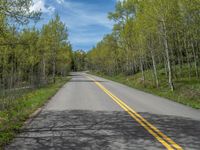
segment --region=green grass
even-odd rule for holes
[[[112,80],[129,86],[149,93],[163,97],[164,97],[182,104],[189,106],[193,108],[200,109],[200,80],[197,79],[193,77],[189,79],[186,73],[185,74],[186,70],[187,69],[183,68],[183,75],[181,75],[181,77],[174,79],[175,89],[176,90],[172,92],[169,88],[165,74],[163,69],[162,69],[158,71],[159,77],[159,81],[160,83],[159,88],[156,88],[154,83],[153,81],[152,72],[151,70],[145,71],[145,83],[144,85],[141,79],[141,73],[138,73],[134,75],[128,76],[122,74],[113,76],[109,76],[98,72],[93,72],[91,73],[111,80]]]
[[[17,99],[15,99],[11,106],[10,106],[6,109],[2,111],[0,111],[0,149],[12,139],[13,139],[16,134],[19,133],[20,129],[23,125],[24,123],[34,111],[43,106],[61,87],[62,86],[70,79],[68,78],[59,78],[55,84],[51,84],[41,88],[27,92],[27,93]]]

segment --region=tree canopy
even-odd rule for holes
[[[152,69],[153,75],[153,81],[158,88],[159,86],[159,79],[157,71],[161,68],[165,68],[165,72],[169,86],[172,91],[174,90],[174,79],[185,76],[189,78],[194,77],[199,78],[200,54],[200,27],[199,29],[200,21],[200,0],[130,0],[123,0],[125,1],[120,1],[116,4],[116,8],[114,12],[109,13],[108,18],[115,21],[112,33],[108,35],[91,50],[87,53],[87,64],[90,69],[103,72],[106,74],[113,75],[121,73],[129,75],[135,74],[142,71],[142,79],[144,85],[145,83],[145,70]],[[187,73],[183,73],[183,66],[187,66]],[[195,74],[190,70],[195,70]]]
[[[55,82],[57,76],[65,76],[69,72],[71,68],[72,54],[72,48],[69,42],[68,37],[68,33],[66,25],[61,21],[59,15],[55,14],[53,18],[46,24],[40,29],[33,27],[29,27],[22,26],[23,28],[20,27],[20,31],[17,27],[19,24],[22,25],[27,23],[31,20],[35,20],[39,19],[41,12],[31,12],[30,7],[32,4],[32,0],[12,0],[14,1],[6,0],[0,0],[0,90],[6,89],[10,89],[27,86],[31,87],[40,86],[45,84],[49,82]]]

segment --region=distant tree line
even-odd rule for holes
[[[108,75],[114,75],[122,73],[128,75],[132,75],[141,71],[141,77],[144,84],[145,84],[145,70],[152,69],[153,77],[153,81],[156,87],[159,87],[160,81],[159,82],[158,69],[165,68],[166,79],[171,90],[174,91],[174,79],[185,77],[199,79],[200,73],[199,74],[200,64],[200,0],[125,0],[122,2],[118,2],[115,11],[109,14],[109,18],[115,21],[112,33],[108,35],[91,50],[87,54],[87,65],[89,69],[102,72]]]
[[[86,52],[82,50],[78,50],[73,52],[72,67],[72,71],[84,71],[86,68]]]
[[[68,40],[68,33],[67,28],[57,15],[52,19],[45,25],[43,25],[42,29],[32,28],[23,26],[31,21],[36,21],[40,18],[41,12],[30,12],[30,7],[32,4],[32,0],[0,0],[0,91],[6,90],[24,87],[26,86],[33,87],[37,87],[46,84],[50,82],[55,82],[57,76],[65,76],[69,72],[71,68],[72,54],[72,48]]]

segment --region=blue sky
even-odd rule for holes
[[[74,50],[81,49],[86,50],[86,51],[92,48],[96,43],[102,39],[104,35],[111,32],[112,28],[113,22],[108,19],[107,16],[108,12],[114,11],[116,0],[34,0],[33,6],[29,9],[36,11],[40,9],[43,13],[41,17],[42,19],[38,22],[36,26],[39,28],[44,24],[48,22],[53,16],[55,12],[59,14],[61,18],[62,21],[67,25],[69,34],[69,39],[72,45]]]

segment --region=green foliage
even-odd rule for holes
[[[118,50],[119,50],[118,48],[116,38],[115,40],[114,35],[107,35],[101,42],[97,44],[97,46],[87,53],[87,67],[91,69],[91,70],[95,70],[98,68],[99,71],[106,72],[110,74],[113,74],[118,72],[119,71],[115,68],[120,66],[118,66],[121,60],[120,57],[124,54],[120,54]]]
[[[101,72],[108,75],[124,74],[125,75],[133,75],[140,72],[142,82],[140,84],[145,85],[148,83],[146,70],[152,69],[152,77],[150,81],[157,89],[163,85],[162,79],[163,80],[158,72],[159,68],[164,70],[165,81],[169,86],[169,88],[173,91],[177,86],[175,81],[179,78],[180,80],[185,74],[189,80],[195,78],[199,81],[200,57],[200,32],[199,28],[200,18],[199,14],[200,12],[200,1],[196,0],[124,0],[126,1],[116,3],[116,10],[108,15],[109,19],[115,20],[115,24],[113,27],[113,33],[106,35],[104,39],[95,46],[92,50],[88,52],[86,57],[88,69],[95,71]],[[183,70],[183,66],[186,66],[185,71]]]
[[[0,111],[0,148],[11,140],[20,130],[24,123],[24,121],[28,119],[30,114],[32,114],[37,108],[42,107],[45,103],[50,98],[59,90],[61,86],[69,80],[69,78],[58,78],[57,82],[55,84],[51,84],[41,88],[34,90],[29,91],[13,101],[10,104],[8,108],[2,111]]]
[[[72,70],[75,71],[81,71],[85,70],[85,66],[86,68],[85,64],[86,58],[85,59],[86,55],[86,51],[85,53],[83,50],[78,50],[74,52],[73,53]]]
[[[59,15],[57,15],[39,30],[34,28],[22,28],[24,24],[28,23],[31,20],[37,21],[40,16],[40,12],[30,12],[29,8],[32,4],[32,0],[0,0],[0,148],[12,139],[19,130],[23,123],[37,108],[42,106],[48,99],[56,93],[56,92],[68,79],[61,80],[61,76],[63,77],[67,75],[71,68],[72,56],[72,48],[68,40],[68,36],[67,29],[64,23],[60,21]],[[18,29],[18,25],[20,25],[20,30]],[[52,78],[53,80],[55,84],[52,84]],[[60,76],[57,80],[56,76]]]
[[[19,30],[18,26],[20,22],[20,25],[29,22],[27,21],[38,19],[40,12],[30,12],[29,9],[33,1],[29,0],[16,0],[10,1],[6,0],[0,0],[0,66],[0,99],[4,99],[5,97],[9,96],[9,92],[14,93],[22,90],[20,89],[30,89],[40,87],[52,82],[55,82],[57,76],[66,76],[69,72],[71,68],[72,56],[72,49],[71,45],[68,40],[68,33],[67,28],[64,23],[60,19],[60,17],[56,14],[47,24],[43,25],[42,29],[28,28],[21,25]],[[7,103],[0,103],[0,110],[6,107]],[[13,95],[13,101],[16,97]]]
[[[25,84],[32,86],[38,86],[48,81],[48,79],[54,71],[54,75],[51,76],[60,75],[65,76],[69,71],[71,66],[72,56],[72,50],[71,46],[67,40],[67,31],[65,25],[59,20],[57,15],[57,17],[49,22],[49,24],[45,25],[41,31],[34,29],[25,29],[20,32],[16,31],[15,28],[9,28],[6,38],[2,37],[1,38],[3,42],[0,46],[0,89],[9,89],[20,87]],[[54,68],[51,66],[55,65]]]
[[[0,16],[4,16],[6,20],[11,21],[11,20],[15,22],[16,23],[25,24],[29,22],[31,18],[31,20],[33,20],[37,21],[40,18],[41,12],[36,12],[32,11],[31,13],[30,8],[31,4],[32,6],[33,1],[31,0],[0,0]]]
[[[164,71],[163,69],[157,71],[160,78],[160,85],[159,90],[155,88],[155,86],[152,82],[152,71],[150,70],[145,71],[146,83],[144,86],[142,83],[141,76],[141,72],[134,75],[128,76],[122,74],[111,76],[106,75],[99,72],[92,72],[93,74],[98,75],[105,78],[124,84],[137,89],[163,97],[167,98],[176,102],[198,109],[200,109],[200,98],[199,100],[200,94],[200,81],[194,78],[189,79],[186,77],[181,78],[183,79],[175,79],[174,81],[176,90],[173,92],[169,90],[165,75],[163,75]],[[186,71],[187,71],[187,67],[185,66],[182,68]],[[194,69],[192,71],[194,74]]]

